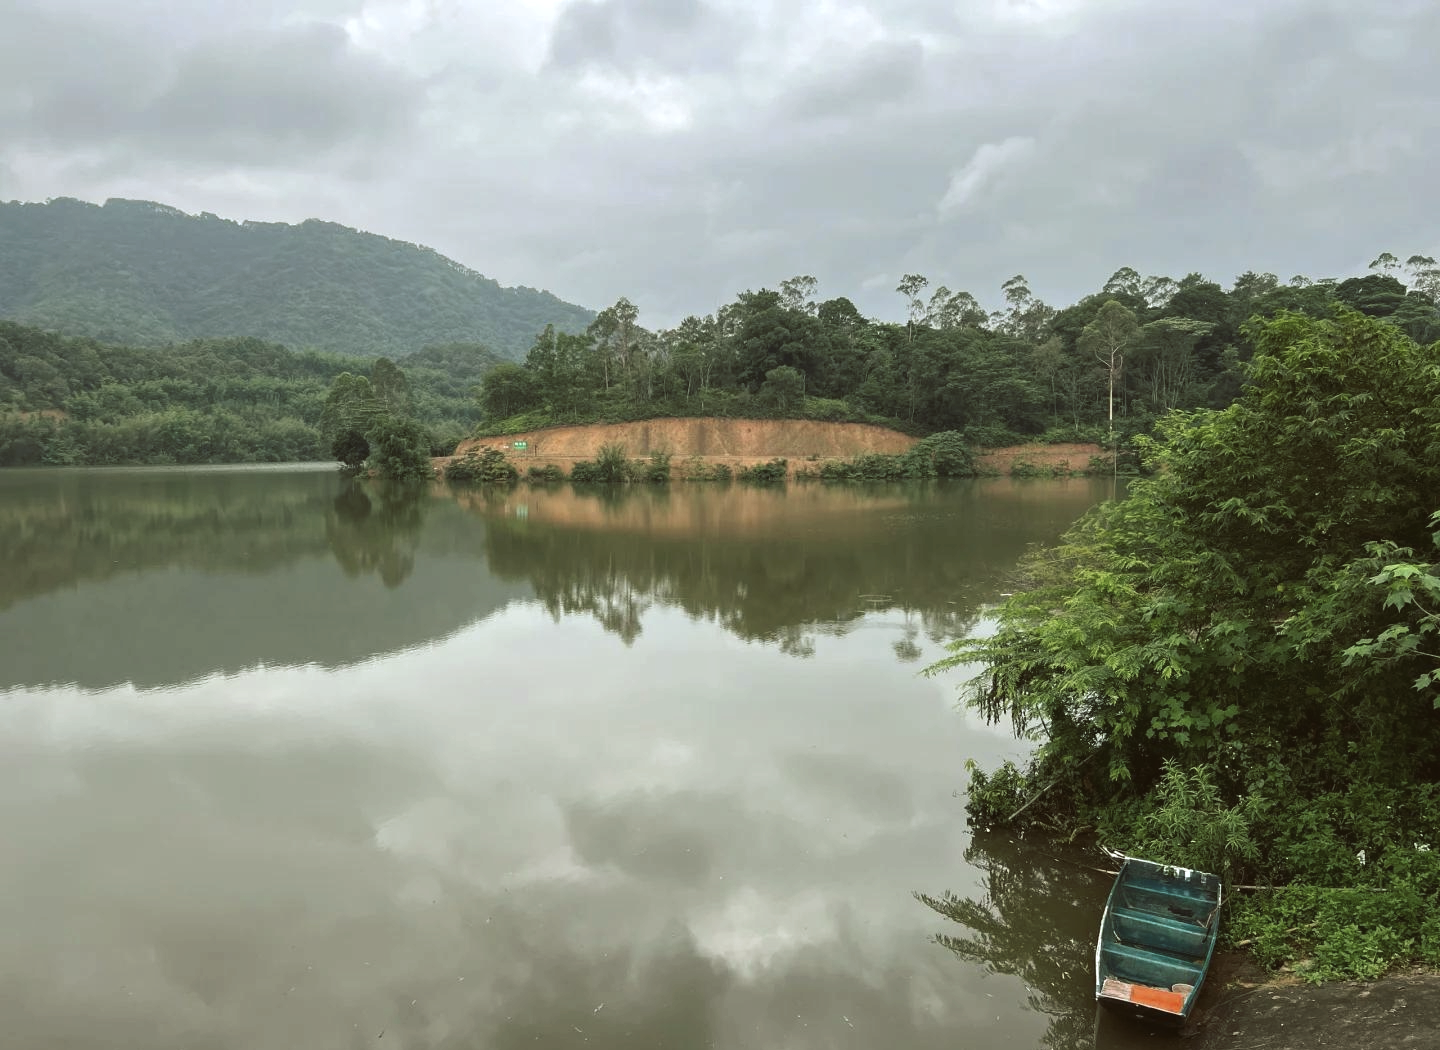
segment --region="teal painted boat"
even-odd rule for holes
[[[1103,915],[1096,952],[1096,998],[1099,1003],[1120,1013],[1169,1026],[1183,1025],[1194,1008],[1215,950],[1223,897],[1221,879],[1213,874],[1122,856],[1121,869],[1112,888]]]

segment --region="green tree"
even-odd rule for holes
[[[384,410],[367,377],[343,371],[333,380],[320,415],[320,432],[327,444],[332,444],[339,435],[352,431],[365,434],[383,417]]]
[[[488,419],[502,419],[527,411],[541,403],[535,377],[528,368],[517,364],[505,363],[494,367],[483,377],[479,395],[480,404]]]
[[[781,366],[767,371],[759,392],[761,400],[782,417],[793,413],[804,397],[805,375],[798,370],[788,366]]]
[[[408,417],[411,412],[411,392],[409,383],[403,371],[393,362],[387,358],[379,357],[371,368],[370,380],[373,394],[383,410],[394,416],[402,418]]]
[[[1123,368],[1125,354],[1140,338],[1140,326],[1133,312],[1112,299],[1101,306],[1094,319],[1081,332],[1078,345],[1081,352],[1094,357],[1106,369],[1108,384],[1108,430],[1110,442],[1114,442],[1115,390]]]
[[[364,434],[356,430],[350,429],[338,432],[332,442],[331,451],[335,459],[351,470],[356,470],[361,467],[370,454],[370,445]]]
[[[387,480],[404,481],[433,480],[434,472],[429,455],[429,437],[424,428],[414,421],[385,416],[377,422],[367,436],[370,447],[369,464],[378,476]]]
[[[1396,624],[1421,637],[1429,591],[1417,607],[1391,600],[1384,566],[1431,544],[1429,513],[1440,487],[1440,344],[1421,348],[1392,325],[1343,308],[1332,321],[1288,313],[1250,327],[1256,350],[1243,395],[1228,408],[1167,417],[1149,451],[1159,473],[1133,483],[1127,499],[1102,506],[1073,529],[1061,546],[1029,562],[1033,587],[1006,602],[993,637],[960,642],[936,670],[974,662],[984,667],[968,698],[991,719],[1011,717],[1019,730],[1042,730],[1035,770],[1062,783],[1057,806],[1073,808],[1077,796],[1119,797],[1157,782],[1166,760],[1225,770],[1224,791],[1245,791],[1288,764],[1368,762],[1368,775],[1423,780],[1440,764],[1440,722],[1417,718],[1416,677],[1433,669],[1417,651],[1382,660],[1354,645],[1398,636]],[[1080,776],[1079,765],[1097,756],[1112,786]]]

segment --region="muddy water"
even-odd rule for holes
[[[0,475],[0,1044],[21,1047],[249,1048],[456,1047],[1073,1047],[1093,1037],[1088,948],[1105,886],[1070,860],[969,836],[960,798],[966,758],[990,764],[1019,745],[952,707],[956,683],[918,677],[949,637],[974,628],[1027,544],[1049,541],[1109,490],[1106,482],[993,480],[931,487],[555,491],[398,493],[311,470],[29,472]]]

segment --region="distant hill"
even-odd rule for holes
[[[0,316],[38,327],[130,345],[154,345],[200,338],[255,337],[300,349],[311,348],[346,354],[400,357],[427,345],[481,342],[508,357],[520,359],[546,324],[577,333],[595,317],[593,312],[531,288],[507,288],[427,248],[314,219],[298,224],[237,222],[206,213],[196,216],[153,202],[111,199],[102,206],[62,197],[46,203],[0,202]]]

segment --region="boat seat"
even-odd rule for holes
[[[1125,886],[1121,892],[1121,900],[1125,908],[1133,912],[1147,913],[1161,917],[1191,924],[1200,929],[1208,928],[1215,913],[1214,902],[1150,886]]]
[[[1193,985],[1199,982],[1203,971],[1203,961],[1194,963],[1170,954],[1141,948],[1117,942],[1104,944],[1102,952],[1105,959],[1111,966],[1115,975],[1123,979],[1145,984],[1162,984],[1171,986],[1179,984]]]
[[[1171,918],[1153,913],[1115,907],[1112,911],[1113,929],[1123,943],[1191,957],[1203,957],[1208,945],[1208,934],[1205,928],[1195,923]]]

